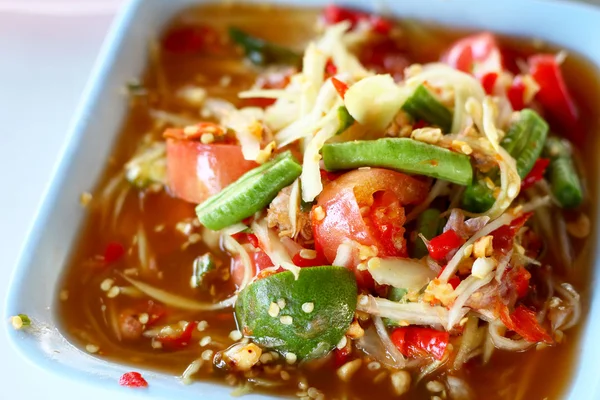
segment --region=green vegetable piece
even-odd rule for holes
[[[536,112],[530,109],[525,109],[520,112],[519,121],[512,125],[504,139],[502,140],[501,144],[517,162],[517,171],[522,179],[526,177],[533,167],[536,161],[540,156],[544,147],[549,128],[545,120],[539,116]]]
[[[441,223],[440,215],[440,211],[434,208],[430,208],[422,212],[418,217],[416,231],[421,234],[427,239],[429,240],[436,236],[439,232]],[[419,238],[417,238],[414,245],[413,252],[413,258],[421,258],[428,255],[428,251],[423,241]]]
[[[348,329],[353,319],[357,298],[357,287],[354,274],[346,268],[334,266],[302,268],[296,281],[292,273],[288,271],[269,276],[254,282],[248,286],[239,294],[235,311],[239,329],[247,336],[252,337],[255,342],[266,347],[274,349],[284,354],[293,353],[299,360],[320,358],[324,356],[338,344]]]
[[[462,203],[462,207],[466,210],[476,213],[482,213],[488,210],[492,207],[496,200],[491,189],[486,184],[483,179],[478,179],[471,185],[466,188],[463,194]]]
[[[326,144],[322,150],[323,160],[327,170],[338,170],[353,169],[361,167],[382,167],[409,173],[429,176],[463,185],[471,184],[473,172],[469,157],[440,147],[407,138],[383,138],[385,139]]]
[[[216,269],[216,261],[211,253],[206,253],[196,258],[193,263],[192,286],[197,287],[201,286],[207,274]]]
[[[407,113],[416,121],[422,120],[439,127],[444,132],[450,132],[452,124],[453,116],[451,111],[437,100],[424,85],[420,85],[410,97],[406,101],[401,108]]]
[[[346,107],[344,106],[339,106],[337,114],[338,114],[338,118],[340,122],[340,127],[336,133],[336,135],[340,135],[353,125],[355,121],[354,119],[349,113]]]
[[[251,62],[257,65],[278,64],[295,65],[299,65],[301,61],[300,55],[288,49],[253,36],[235,27],[229,27],[229,35],[231,40],[243,48],[246,56]]]
[[[211,197],[196,207],[196,213],[200,222],[209,229],[219,230],[241,221],[266,207],[276,196],[280,190],[289,185],[301,175],[302,167],[293,158],[290,152],[281,154],[273,160],[251,170],[217,194]]]
[[[408,293],[407,289],[403,288],[401,288],[391,287],[388,293],[388,294],[387,298],[392,301],[399,302],[403,300],[404,296]]]
[[[571,149],[564,142],[557,138],[549,138],[546,145],[545,154],[551,160],[548,169],[548,174],[552,192],[561,207],[569,209],[578,207],[583,202],[583,189],[573,161]]]
[[[19,330],[23,328],[23,327],[27,327],[31,325],[31,321],[29,317],[25,314],[18,314],[18,315],[11,317],[11,321],[12,325],[15,330]]]
[[[525,109],[520,112],[520,119],[512,125],[505,137],[501,142],[501,146],[516,160],[517,172],[522,179],[526,177],[543,151],[547,136],[549,127],[545,120],[539,116],[536,112],[530,109]],[[492,190],[485,184],[484,180],[487,176],[498,186],[499,182],[497,170],[487,174],[478,174],[477,179],[470,185],[466,189],[463,195],[462,203],[462,207],[471,212],[481,213],[490,209],[493,205],[495,201]]]

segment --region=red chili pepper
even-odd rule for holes
[[[140,387],[144,388],[149,386],[147,381],[143,378],[141,374],[137,372],[129,372],[122,375],[119,380],[119,385],[127,387],[133,387],[131,388]]]
[[[508,225],[502,226],[491,233],[493,237],[493,243],[494,249],[499,251],[503,253],[507,253],[511,249],[513,248],[514,237],[515,237],[517,233],[531,216],[534,213],[526,213],[521,216],[515,219]]]
[[[422,357],[427,355],[431,355],[440,361],[444,355],[449,342],[449,333],[429,328],[410,326],[395,329],[391,335],[391,339],[394,344],[403,355],[409,357]]]
[[[325,69],[326,76],[333,76],[337,74],[337,67],[333,62],[331,58],[329,59],[328,59],[326,64]]]
[[[522,267],[515,271],[510,273],[511,277],[512,285],[516,290],[518,298],[522,298],[526,296],[529,290],[529,282],[532,274],[523,267]]]
[[[120,260],[125,254],[125,249],[123,245],[118,242],[109,242],[105,248],[104,255],[104,260],[106,264],[111,264]]]
[[[434,259],[438,261],[444,260],[449,253],[454,250],[457,249],[465,243],[465,239],[458,235],[454,230],[450,229],[434,238],[430,240],[427,246],[430,256]]]
[[[459,277],[455,276],[448,280],[448,283],[455,289],[457,288],[461,281]]]
[[[348,348],[346,347],[340,349],[335,348],[333,352],[334,356],[334,365],[336,369],[340,367],[349,361],[350,356],[350,352]]]
[[[500,316],[501,320],[509,330],[513,331],[523,337],[526,341],[535,343],[540,342],[551,344],[554,340],[538,322],[534,311],[520,304],[510,315],[507,305],[502,305],[500,312]]]
[[[323,255],[317,252],[315,257],[311,259],[307,258],[303,258],[300,254],[300,251],[293,256],[292,261],[295,265],[302,268],[305,267],[311,267],[327,265],[329,264]]]
[[[171,349],[175,349],[185,347],[190,344],[193,333],[197,326],[197,322],[193,321],[188,323],[182,328],[178,326],[173,328],[175,332],[172,334],[167,335],[163,335],[159,334],[156,338],[162,344],[164,348]]]
[[[494,87],[498,77],[498,73],[496,72],[489,72],[482,76],[481,81],[482,86],[484,89],[486,93],[491,95],[493,93]]]
[[[219,40],[218,33],[212,28],[205,26],[194,26],[192,27],[184,27],[175,29],[167,33],[162,42],[162,45],[165,50],[172,53],[184,54],[197,53],[219,45]]]
[[[248,240],[250,244],[256,248],[260,248],[260,243],[258,237],[254,234],[246,234]]]
[[[351,27],[354,28],[359,21],[368,21],[373,31],[384,35],[389,33],[393,27],[393,23],[388,20],[378,16],[355,10],[338,6],[332,4],[325,8],[323,14],[325,21],[329,26],[344,21],[348,21],[351,23]]]
[[[522,110],[525,106],[525,86],[522,77],[519,75],[514,78],[514,79],[507,91],[507,96],[512,106],[513,110]]]
[[[529,188],[539,181],[543,179],[544,174],[550,162],[550,159],[542,158],[538,158],[535,163],[531,170],[526,177],[522,180],[521,185],[521,190],[525,190]]]
[[[554,54],[540,54],[529,57],[528,61],[530,69],[530,73],[540,88],[535,97],[549,113],[550,116],[556,118],[566,128],[575,128],[579,121],[579,112],[565,82],[559,65]],[[582,139],[579,135],[576,139]],[[577,134],[576,131],[571,134]]]
[[[348,85],[344,82],[341,81],[334,77],[332,77],[331,80],[336,90],[343,100],[348,89]]]

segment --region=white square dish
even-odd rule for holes
[[[182,385],[173,376],[142,370],[152,383],[147,391],[133,391],[118,386],[118,376],[132,368],[97,359],[69,344],[57,329],[53,306],[63,266],[67,263],[87,213],[79,205],[80,194],[93,188],[103,172],[127,111],[127,99],[119,92],[124,82],[142,73],[146,67],[148,38],[155,36],[174,15],[189,6],[209,2],[200,0],[130,0],[117,18],[106,41],[62,153],[60,164],[54,172],[51,184],[23,250],[12,280],[5,316],[23,313],[32,316],[40,327],[32,334],[10,331],[9,337],[22,354],[38,366],[92,385],[111,386],[115,389],[146,398],[196,398],[200,395],[210,398],[228,398],[231,388],[211,383],[199,383],[189,386]],[[600,48],[596,43],[600,33],[600,9],[589,6],[559,1],[525,0],[505,0],[501,2],[487,2],[479,0],[381,0],[367,4],[359,0],[346,0],[343,4],[363,8],[376,4],[379,11],[389,12],[399,17],[407,17],[438,22],[444,25],[477,29],[486,29],[505,34],[540,38],[580,53],[600,69]],[[595,339],[600,333],[600,322],[588,317],[579,343],[576,370],[566,396],[571,399],[600,399],[600,388],[594,366],[600,355],[600,346],[596,346]],[[329,1],[309,0],[279,0],[278,3],[308,6],[323,6]],[[588,312],[592,315],[600,311],[600,292],[592,297]],[[598,250],[594,250],[595,270],[590,287],[600,282]],[[245,398],[268,398],[260,395],[251,395]]]

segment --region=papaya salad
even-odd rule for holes
[[[99,190],[81,197],[91,215],[84,239],[61,288],[59,306],[67,334],[90,353],[132,365],[132,372],[121,377],[122,386],[152,386],[152,378],[139,372],[145,367],[176,372],[184,384],[205,380],[225,381],[237,395],[256,391],[308,399],[411,398],[418,399],[534,399],[560,395],[562,387],[537,379],[544,374],[564,383],[572,343],[583,312],[576,275],[591,230],[588,191],[580,157],[585,142],[584,107],[568,85],[563,65],[575,56],[538,44],[522,48],[489,32],[441,33],[411,21],[398,21],[333,5],[321,11],[222,5],[186,12],[150,46],[150,70],[144,79],[126,84],[132,112],[123,136]]]

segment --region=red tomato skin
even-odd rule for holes
[[[256,251],[249,254],[252,265],[251,277],[254,277],[263,270],[270,267],[274,266],[273,262],[265,252],[260,249]],[[244,268],[239,256],[237,256],[232,259],[231,268],[231,275],[233,283],[238,287],[240,287],[244,277]]]
[[[127,387],[138,388],[144,388],[148,387],[148,383],[142,376],[140,373],[132,371],[124,374],[120,377],[119,381],[119,385]]]
[[[364,218],[361,212],[361,207],[370,207],[373,202],[373,194],[377,192],[389,192],[395,195],[400,205],[417,204],[426,197],[429,185],[407,175],[393,171],[377,168],[372,168],[368,170],[357,170],[346,173],[325,186],[312,213],[313,231],[315,239],[315,249],[323,254],[330,264],[334,261],[339,246],[344,242],[353,241],[365,246],[376,246],[381,254],[385,254],[386,250],[381,241],[378,233],[373,227],[368,214]],[[360,285],[362,281],[367,286],[372,286],[372,279],[367,271],[355,271]],[[348,265],[344,265],[354,270],[360,261],[354,256]],[[321,220],[316,217],[321,214],[314,211],[319,206],[325,215]]]
[[[511,85],[507,90],[507,96],[512,106],[513,110],[517,111],[522,110],[525,106],[525,98],[524,100],[525,92],[525,86],[521,76],[516,76],[513,81]]]
[[[540,87],[535,97],[549,113],[552,117],[557,119],[566,128],[574,128],[578,125],[579,119],[579,111],[572,97],[564,80],[560,67],[554,54],[538,54],[529,57],[528,62],[530,69],[530,74]],[[581,137],[575,135],[573,138],[581,140]]]
[[[197,204],[201,203],[211,196],[219,192],[251,169],[257,166],[255,162],[244,159],[240,146],[225,144],[203,144],[196,141],[167,139],[167,171],[168,187],[171,194],[186,201]]]
[[[426,328],[414,326],[396,328],[391,335],[391,339],[394,344],[403,355],[409,357],[421,357],[425,355],[431,355],[438,360],[443,359],[449,340],[449,333],[440,331],[430,328]]]
[[[442,57],[442,61],[461,71],[472,74],[479,79],[483,78],[486,74],[494,72],[498,73],[502,71],[502,57],[496,40],[493,34],[489,32],[484,32],[466,37],[455,42],[450,48]]]

